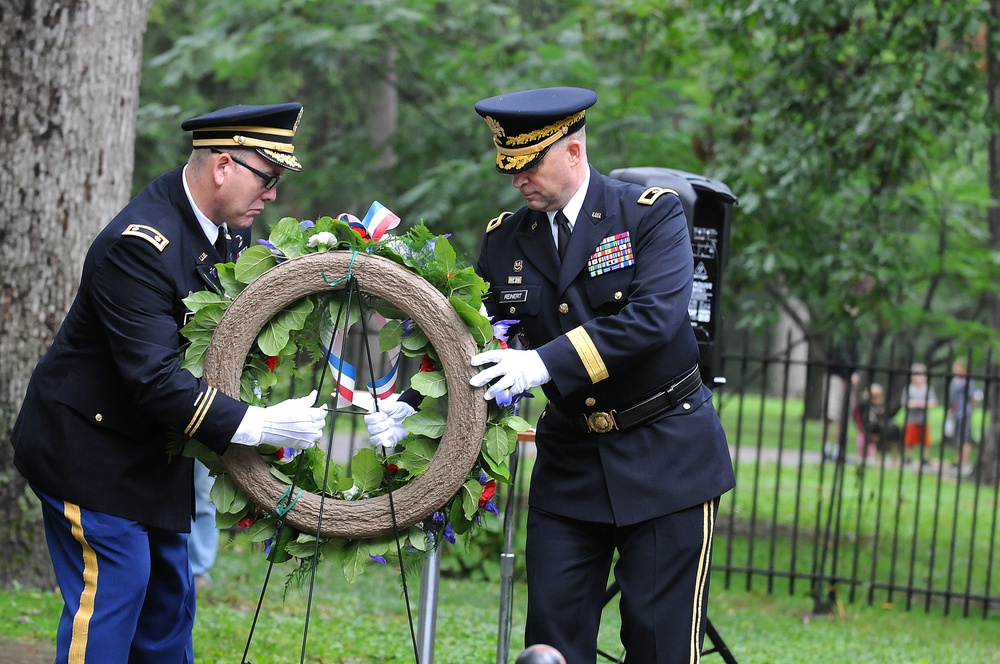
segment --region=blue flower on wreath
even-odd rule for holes
[[[508,340],[508,331],[510,327],[520,322],[519,320],[511,319],[505,319],[492,323],[493,335],[495,339],[506,343]]]
[[[261,245],[266,247],[271,253],[279,263],[287,260],[287,257],[273,244],[267,240],[260,239],[256,242]]]
[[[369,554],[369,558],[374,561],[382,565],[386,565],[387,562],[384,556],[380,555]]]
[[[452,524],[449,521],[445,526],[442,535],[443,539],[447,541],[452,544],[456,544],[456,539],[453,530]]]

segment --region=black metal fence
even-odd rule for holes
[[[906,402],[919,392],[921,368],[901,353],[888,352],[885,365],[858,365],[841,379],[842,362],[798,359],[792,343],[785,352],[753,354],[745,348],[724,355],[721,367],[727,383],[716,390],[715,401],[729,437],[737,478],[737,488],[722,500],[713,562],[727,587],[741,585],[747,589],[794,594],[812,593],[816,612],[835,610],[839,601],[881,603],[985,617],[1000,608],[1000,553],[998,549],[998,470],[978,463],[980,446],[988,431],[990,394],[1000,387],[985,371],[991,358],[949,357],[927,366],[926,378],[933,400]]]
[[[812,594],[816,612],[835,610],[839,601],[875,603],[985,617],[1000,609],[1000,487],[997,480],[1000,468],[989,474],[978,462],[980,446],[986,436],[990,418],[986,406],[1000,381],[986,374],[991,358],[947,357],[927,364],[927,383],[937,398],[925,406],[907,409],[903,395],[914,374],[912,353],[887,350],[882,364],[857,364],[853,380],[836,378],[842,361],[799,357],[795,345],[787,342],[782,353],[752,351],[755,341],[728,345],[718,366],[727,383],[716,388],[714,400],[728,435],[738,486],[721,501],[713,563],[725,586],[770,593]],[[350,435],[341,437],[340,461],[350,457],[357,446],[366,444],[363,423],[355,417]],[[907,445],[907,422],[916,416],[926,420],[920,445]],[[522,416],[533,422],[543,404],[538,399],[522,401]],[[968,364],[965,386],[955,391],[955,360]],[[965,403],[953,432],[949,427],[947,414],[959,401]],[[348,353],[364,365],[359,347]],[[410,359],[402,377],[415,370]],[[883,405],[871,398],[881,390]]]

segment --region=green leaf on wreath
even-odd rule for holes
[[[277,467],[273,465],[268,464],[269,471],[271,475],[277,479],[283,484],[290,486],[292,485],[292,479],[285,473]]]
[[[207,290],[203,290],[192,294],[182,299],[182,301],[189,310],[196,313],[202,308],[215,306],[228,306],[228,302],[213,292]]]
[[[420,436],[416,436],[407,441],[404,451],[400,454],[399,465],[410,473],[411,476],[415,476],[423,472],[429,464],[436,450],[438,445],[437,441]]]
[[[351,464],[352,475],[354,479],[354,484],[364,493],[370,493],[381,485],[384,475],[384,469],[374,450],[367,448],[363,448],[355,454]]]
[[[411,377],[410,386],[421,394],[427,397],[440,397],[447,393],[447,385],[444,373],[440,371],[431,371],[429,372],[419,372]]]
[[[515,431],[520,432],[526,431],[530,429],[532,425],[526,420],[516,415],[511,415],[506,421],[506,426]]]
[[[296,558],[312,558],[315,552],[316,546],[316,540],[315,536],[303,533],[300,533],[296,539],[288,543],[285,548],[289,555]]]
[[[297,533],[294,528],[286,527],[281,529],[280,533],[277,533],[276,540],[272,541],[269,555],[267,557],[268,560],[278,564],[285,562],[292,558],[286,549],[287,545],[296,537]]]
[[[427,535],[422,528],[418,526],[414,526],[407,530],[407,542],[409,546],[418,551],[425,552],[430,550],[430,544]]]
[[[279,312],[264,326],[258,335],[257,343],[263,353],[270,356],[279,356],[289,343],[290,335],[293,330],[301,330],[314,306],[312,301],[308,299],[302,299]]]
[[[382,299],[378,299],[374,303],[372,308],[381,315],[388,320],[402,321],[411,318],[408,314],[401,309],[387,301]]]
[[[388,535],[367,540],[368,547],[367,550],[368,555],[385,555],[389,550],[390,544],[393,540]]]
[[[241,511],[247,506],[247,498],[238,488],[229,475],[220,475],[216,479],[210,492],[210,497],[217,510],[223,512],[232,512]]]
[[[388,320],[379,331],[379,348],[380,352],[384,353],[399,346],[404,335],[404,329],[401,320]]]
[[[276,224],[271,227],[269,234],[268,241],[285,256],[289,258],[294,258],[304,254],[307,238],[296,219],[289,217],[284,217]]]
[[[235,278],[235,263],[217,264],[217,274],[226,296],[231,299],[235,299],[242,291],[246,285]]]
[[[191,372],[195,377],[199,378],[203,375],[205,355],[210,344],[211,336],[195,339],[191,343],[186,349],[181,363],[181,367]]]
[[[483,447],[493,460],[499,460],[510,454],[510,439],[508,432],[514,435],[514,441],[516,444],[516,434],[505,427],[488,422],[483,438]]]
[[[228,513],[216,511],[215,516],[215,524],[217,529],[224,530],[228,530],[236,527],[240,520],[245,517],[245,512],[233,513]]]
[[[479,509],[479,500],[482,493],[482,486],[477,479],[470,479],[465,483],[460,491],[463,512],[466,518],[471,520]]]
[[[405,428],[411,433],[420,435],[435,439],[439,438],[443,435],[446,425],[446,417],[444,413],[422,410],[406,418],[406,423]]]
[[[454,295],[449,298],[450,303],[462,319],[478,346],[483,346],[493,338],[493,331],[490,322],[486,317],[482,315],[478,309],[472,307],[460,298]]]
[[[410,333],[402,339],[402,348],[412,356],[423,353],[424,349],[429,343],[427,336],[418,326],[414,325],[411,329]]]
[[[448,280],[448,287],[451,295],[458,296],[462,301],[478,310],[487,289],[486,283],[475,271],[472,267],[466,267],[454,272]]]
[[[348,298],[346,292],[340,291],[331,301],[329,305],[329,312],[332,323],[338,326],[338,329],[346,329],[358,322],[361,318],[361,308],[359,300],[357,296]],[[347,306],[347,299],[351,300],[349,309]],[[331,278],[329,274],[326,278]]]
[[[272,537],[276,532],[276,518],[268,516],[258,519],[251,524],[244,532],[247,539],[252,542],[257,543],[263,542]]]
[[[501,460],[495,460],[488,454],[483,454],[482,458],[486,465],[485,469],[488,475],[499,481],[509,484],[512,480],[510,473],[509,457],[506,457]]]
[[[265,272],[278,264],[277,260],[267,248],[261,245],[256,245],[245,250],[236,263],[234,273],[235,279],[244,284],[249,284]]]
[[[346,579],[350,583],[354,583],[363,573],[369,560],[366,546],[362,546],[362,542],[356,541],[352,541],[344,552],[344,571]]]
[[[450,242],[444,237],[438,237],[435,242],[435,248],[434,252],[436,260],[440,262],[445,272],[449,274],[455,271],[456,265],[456,253]]]

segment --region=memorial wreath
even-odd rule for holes
[[[328,458],[333,442],[294,454],[292,449],[262,446],[252,450],[266,466],[270,476],[287,488],[274,505],[259,505],[219,457],[194,439],[179,442],[184,454],[202,460],[216,479],[210,496],[217,510],[217,527],[240,530],[239,538],[261,545],[272,563],[295,562],[289,581],[300,580],[322,559],[341,565],[349,582],[357,579],[372,560],[384,564],[398,555],[415,562],[445,542],[471,537],[488,513],[499,514],[492,497],[498,482],[510,483],[510,456],[516,449],[518,432],[529,429],[529,423],[513,413],[518,394],[487,406],[485,431],[474,463],[454,496],[411,524],[398,528],[393,513],[391,533],[368,537],[324,536],[322,525],[303,527],[286,522],[286,516],[305,491],[320,497],[321,501],[364,501],[394,495],[426,472],[445,433],[448,412],[448,384],[439,354],[428,335],[403,306],[346,285],[356,261],[371,257],[385,258],[431,284],[451,304],[480,351],[505,347],[508,321],[489,322],[481,304],[488,285],[468,266],[461,266],[447,236],[434,234],[422,223],[399,235],[387,236],[386,210],[376,202],[363,222],[349,214],[307,221],[285,218],[272,228],[269,238],[243,251],[235,262],[215,265],[221,288],[196,292],[184,300],[192,316],[181,332],[187,341],[182,349],[182,366],[200,378],[206,371],[206,355],[226,311],[246,288],[281,264],[321,252],[349,252],[346,274],[320,274],[330,288],[290,302],[262,326],[244,360],[239,381],[239,398],[247,404],[265,406],[271,393],[291,381],[316,380],[318,366],[330,370],[337,385],[337,406],[330,405],[334,429],[340,407],[393,394],[398,354],[421,359],[419,372],[411,376],[410,387],[423,395],[420,409],[403,422],[408,434],[395,448],[381,453],[365,446],[352,456],[349,476]],[[344,359],[344,340],[352,326],[364,327],[372,316],[384,322],[378,334],[380,353],[387,353],[392,365],[384,379],[364,381]],[[354,379],[369,386],[356,392],[364,398],[355,400]]]

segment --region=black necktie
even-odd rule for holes
[[[228,261],[227,248],[227,242],[225,230],[224,228],[220,226],[218,232],[214,245],[218,254],[222,259],[224,261]]]
[[[560,260],[564,259],[571,235],[571,230],[568,219],[560,209],[555,216],[555,221],[557,225],[558,244],[557,249]]]

